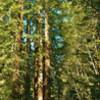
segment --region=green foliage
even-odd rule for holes
[[[18,0],[0,0],[0,100],[24,100],[26,96],[25,92],[27,85],[30,85],[30,93],[28,95],[30,99],[29,100],[33,99],[34,87],[33,88],[34,81],[33,83],[34,75],[34,57],[37,53],[31,50],[30,49],[30,43],[32,42],[36,43],[41,37],[44,39],[44,14],[45,4],[46,3],[48,15],[49,27],[50,38],[51,46],[51,61],[50,84],[51,100],[100,100],[100,95],[99,97],[100,91],[100,49],[100,15],[99,0],[91,0],[91,2],[88,0],[47,0],[44,4],[43,0],[31,1],[23,2],[23,5],[18,3]],[[22,35],[21,39],[25,39],[29,42],[23,42],[21,50],[19,52],[19,45],[16,39],[17,36],[20,31],[19,24],[23,21],[18,17],[21,12],[27,20],[32,20],[32,26],[27,22],[25,27],[36,28],[32,34],[28,34],[30,30],[25,31]],[[42,23],[42,33],[38,35],[38,28],[39,26],[37,21],[39,16],[43,18]],[[16,88],[18,93],[13,97],[12,92],[14,83],[20,87]],[[18,82],[14,81],[16,77],[12,75],[18,73]],[[26,81],[27,70],[29,71],[28,73],[30,76],[28,82]],[[19,66],[18,72],[16,72],[16,58]],[[19,9],[24,5],[23,12]],[[39,46],[35,45],[34,49],[37,49]],[[45,52],[41,51],[42,55],[45,55]]]

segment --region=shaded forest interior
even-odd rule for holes
[[[100,0],[0,0],[0,100],[100,100]]]

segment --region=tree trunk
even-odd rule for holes
[[[42,58],[43,60],[42,51],[42,38],[41,34],[42,30],[41,32],[42,26],[41,20],[42,22],[41,18],[38,18],[38,31],[39,29],[38,34],[39,36],[37,40],[35,46],[36,44],[36,49],[35,54],[36,52],[35,61],[35,74],[34,87],[34,100],[43,100],[43,67]]]
[[[37,39],[38,43],[36,43],[36,45],[38,44],[36,55],[35,62],[35,83],[34,81],[35,87],[34,91],[35,93],[35,99],[33,100],[50,100],[49,91],[49,82],[50,76],[49,78],[50,72],[50,46],[49,31],[48,17],[47,8],[46,10],[47,6],[47,1],[43,2],[45,3],[45,10],[44,8],[45,14],[45,18],[44,23],[45,21],[44,25],[45,23],[44,31],[41,30],[43,30],[42,25],[42,21],[40,17],[39,20],[39,24],[38,22],[39,28],[38,26],[39,34],[41,34],[39,39],[38,40]],[[41,33],[44,32],[44,34]],[[43,50],[43,54],[42,52]]]
[[[21,11],[21,13],[19,15],[20,22],[19,23],[18,30],[19,28],[19,33],[16,34],[16,39],[15,40],[17,41],[14,41],[18,43],[17,44],[15,52],[15,61],[14,68],[15,70],[13,74],[13,79],[12,77],[13,81],[13,85],[12,94],[13,99],[18,98],[20,98],[20,91],[19,93],[20,89],[20,84],[19,80],[20,74],[19,73],[20,63],[20,59],[19,54],[21,50],[22,46],[21,40],[23,29],[23,13],[22,15],[23,7],[23,0],[19,0],[19,4],[21,4],[22,5],[20,9]]]
[[[49,92],[49,82],[50,76],[49,78],[50,74],[50,46],[49,33],[49,28],[48,19],[48,15],[46,11],[45,12],[45,28],[44,41],[44,54],[45,52],[44,57],[44,64],[43,77],[43,100],[49,100],[50,99]]]

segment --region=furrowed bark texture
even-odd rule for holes
[[[49,24],[48,19],[49,21],[48,17],[49,19],[48,14],[48,0],[44,0],[44,5],[45,19],[45,25],[44,38],[44,48],[43,46],[44,50],[44,61],[43,59],[44,64],[43,75],[43,100],[50,100],[49,90],[50,92],[49,88],[50,89],[49,85],[50,79],[50,43],[49,34],[50,36],[49,31]]]
[[[38,44],[39,46],[37,50],[38,55],[36,56],[35,67],[36,65],[35,70],[35,74],[36,72],[35,77],[35,84],[34,82],[35,86],[35,90],[34,88],[35,94],[35,100],[50,100],[49,91],[50,88],[49,85],[50,80],[49,82],[50,76],[49,78],[50,74],[50,45],[49,32],[49,28],[48,17],[47,2],[48,1],[44,1],[45,4],[44,9],[45,14],[44,19],[41,20],[41,18],[39,18],[39,22],[38,25],[39,23],[38,31],[39,29],[40,38],[40,39],[36,41],[40,42],[36,44],[36,45]],[[43,27],[41,25],[42,22],[40,21],[44,20],[44,30],[43,32]],[[42,50],[43,52],[43,53],[41,52]]]
[[[39,36],[36,42],[36,50],[35,63],[35,79],[34,83],[35,87],[34,85],[34,90],[35,94],[34,92],[35,96],[34,94],[34,100],[43,100],[43,67],[42,58],[43,60],[42,53],[42,39],[41,34],[42,30],[41,32],[42,27],[41,23],[42,25],[41,20],[42,22],[41,18],[38,18],[38,34]]]
[[[49,100],[50,99],[49,92],[49,81],[50,77],[49,79],[50,71],[50,46],[49,33],[49,28],[48,19],[48,15],[46,11],[45,14],[45,27],[44,40],[44,53],[45,51],[44,58],[44,64],[43,77],[43,87],[44,85],[43,90],[43,100]]]

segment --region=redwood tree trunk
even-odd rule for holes
[[[44,41],[44,53],[45,51],[44,58],[44,68],[43,75],[44,73],[43,77],[44,75],[43,80],[43,87],[44,85],[43,92],[43,100],[49,100],[50,99],[49,92],[49,82],[50,76],[49,78],[50,74],[50,45],[49,32],[49,28],[48,19],[48,15],[46,11],[45,14],[45,28]]]
[[[42,27],[42,22],[40,21],[42,21],[40,17],[38,19],[38,33],[39,37],[37,38],[36,42],[35,46],[36,44],[36,49],[35,54],[36,52],[35,61],[35,74],[34,87],[34,100],[43,100],[43,67],[42,58],[43,60],[42,51],[42,38],[41,34],[42,30],[41,31]]]
[[[50,76],[49,78],[50,74],[50,43],[49,34],[49,30],[48,15],[47,6],[47,2],[48,1],[44,0],[45,5],[44,9],[45,13],[45,17],[44,20],[45,18],[44,23],[45,21],[44,26],[45,24],[44,30],[43,28],[41,24],[42,24],[42,22],[43,18],[42,21],[40,17],[39,19],[38,22],[39,20],[38,26],[39,24],[38,31],[39,29],[39,34],[41,34],[39,39],[37,41],[36,45],[38,45],[36,53],[35,64],[35,78],[34,85],[35,83],[34,92],[35,92],[34,95],[35,93],[34,98],[35,96],[34,100],[50,100],[49,91],[49,82]],[[44,35],[43,33],[44,31]]]

